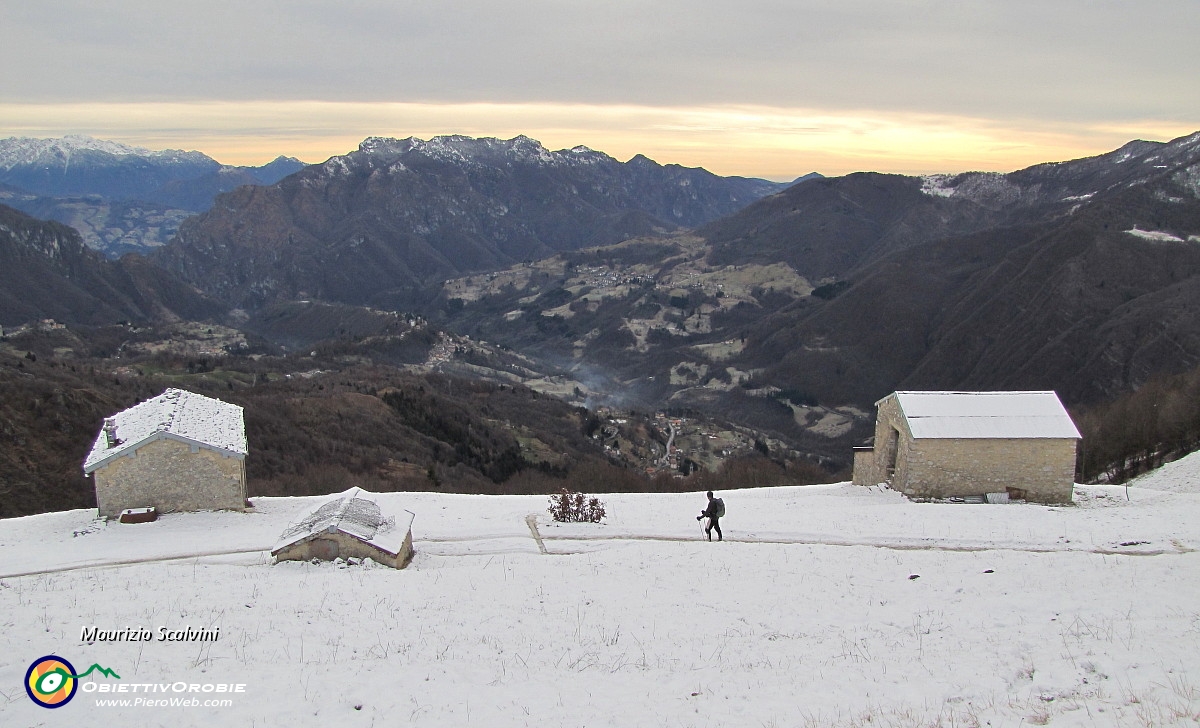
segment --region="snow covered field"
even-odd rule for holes
[[[403,572],[367,564],[272,563],[267,551],[287,526],[326,498],[256,499],[254,513],[171,514],[150,525],[99,524],[84,510],[0,521],[0,725],[7,726],[837,726],[1200,725],[1200,456],[1191,456],[1125,487],[1079,486],[1075,506],[914,504],[887,490],[845,484],[726,492],[725,542],[705,543],[694,515],[705,505],[703,495],[605,495],[609,517],[603,525],[555,525],[548,519],[546,497],[380,494],[383,510],[413,510],[414,562]],[[120,680],[94,672],[67,705],[51,711],[33,704],[21,686],[29,664],[48,653],[65,657],[81,673],[93,664],[112,669]],[[81,629],[157,629],[220,628],[214,642],[83,642]],[[242,692],[177,693],[174,686],[243,685]],[[135,705],[173,698],[197,698],[198,706]]]

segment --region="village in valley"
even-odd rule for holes
[[[652,330],[675,336],[710,333],[712,315],[744,304],[755,304],[759,295],[779,293],[805,297],[815,287],[786,264],[709,265],[704,259],[710,250],[702,239],[688,235],[677,235],[667,241],[635,239],[615,246],[580,251],[571,255],[559,255],[484,274],[445,280],[441,294],[449,301],[470,304],[511,301],[516,307],[502,314],[510,322],[523,317],[547,290],[561,290],[563,301],[554,306],[536,308],[537,316],[570,319],[580,312],[595,312],[603,301],[645,298],[657,294],[678,303],[682,318],[670,317],[670,307],[659,307],[653,316],[625,320],[624,327],[636,338],[638,351],[647,352],[647,338]],[[693,293],[703,302],[688,303]]]

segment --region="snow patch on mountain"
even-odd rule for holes
[[[322,166],[325,171],[331,176],[336,177],[346,177],[350,175],[351,171],[348,163],[345,157],[335,156],[326,161]]]
[[[1179,171],[1172,175],[1172,180],[1186,189],[1195,197],[1200,198],[1200,164],[1196,164]]]
[[[1181,138],[1177,140],[1177,144],[1182,147],[1200,147],[1200,130],[1190,135]]]
[[[931,196],[966,199],[986,207],[998,207],[1014,203],[1022,197],[1022,188],[1008,180],[1005,174],[986,172],[971,172],[959,174],[936,174],[921,176],[922,192]]]
[[[1165,465],[1130,481],[1129,486],[1170,492],[1185,493],[1200,493],[1200,452],[1195,452]]]
[[[1183,238],[1166,232],[1160,231],[1142,230],[1135,226],[1133,229],[1124,231],[1126,233],[1142,239],[1157,242],[1170,242],[1181,243],[1185,242]]]
[[[1153,195],[1155,199],[1166,203],[1175,204],[1181,204],[1187,201],[1184,198],[1170,195],[1162,189],[1154,191]]]
[[[955,193],[955,188],[947,185],[957,175],[943,174],[932,174],[919,177],[922,183],[921,192],[927,195],[938,197],[952,197]]]

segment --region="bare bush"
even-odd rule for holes
[[[564,488],[557,493],[550,496],[549,512],[556,522],[582,522],[599,523],[605,516],[605,508],[602,502],[595,497],[590,497],[578,492],[573,492]]]

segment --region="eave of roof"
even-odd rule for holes
[[[83,468],[85,475],[90,474],[122,456],[134,456],[137,450],[152,442],[165,439],[181,442],[197,448],[209,450],[219,453],[225,457],[235,458],[239,460],[245,460],[246,453],[232,450],[164,431],[157,431],[135,443],[123,443],[119,448],[114,448],[98,460],[90,461]],[[102,432],[101,437],[105,437]]]

